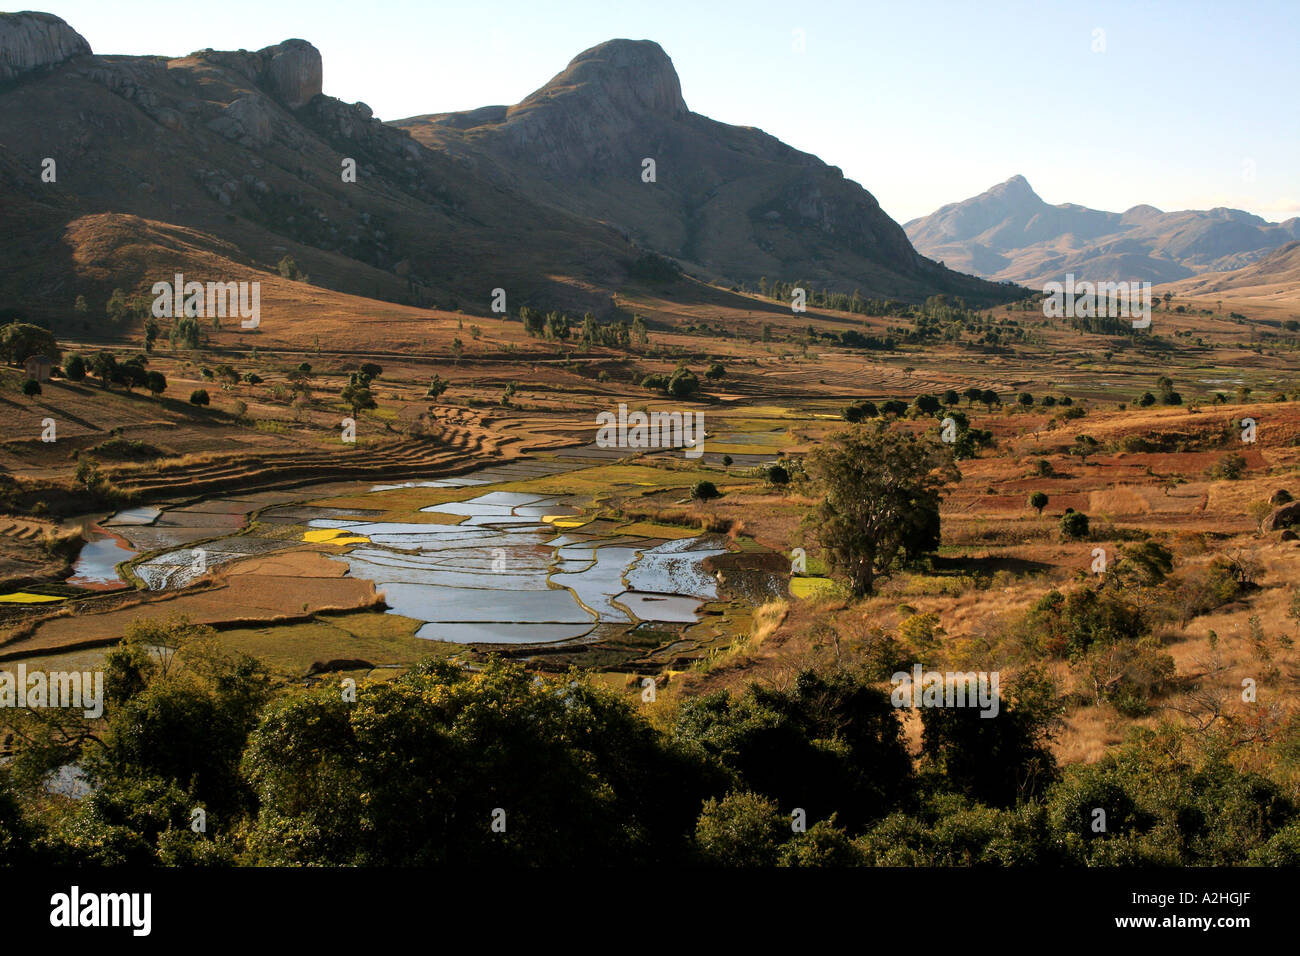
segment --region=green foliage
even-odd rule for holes
[[[445,393],[449,387],[449,382],[443,379],[439,375],[435,374],[431,380],[426,393],[426,397],[435,400]]]
[[[359,415],[362,410],[373,409],[377,407],[377,403],[368,384],[368,380],[363,377],[352,381],[341,390],[340,398],[350,409],[353,417]]]
[[[198,389],[191,392],[189,399],[190,404],[197,406],[208,406],[210,403],[210,397],[208,393],[205,389]]]
[[[719,497],[720,494],[716,486],[713,482],[706,479],[702,479],[694,483],[691,490],[691,498],[698,500],[708,500]]]
[[[40,355],[47,357],[52,364],[59,364],[62,354],[52,333],[36,325],[18,322],[12,322],[0,328],[0,360],[10,364],[20,364],[30,357]]]
[[[666,385],[668,395],[679,398],[691,396],[699,391],[700,385],[697,375],[683,367],[676,370],[669,378]]]
[[[1053,713],[1050,707],[1021,706],[1017,701],[1003,698],[996,716],[986,718],[977,707],[925,707],[921,709],[922,733],[922,767],[926,773],[942,773],[944,786],[977,802],[992,806],[1009,807],[1020,801],[1041,796],[1056,778],[1057,764],[1047,744]]]
[[[861,400],[844,408],[841,413],[842,418],[850,423],[856,424],[870,418],[876,418],[880,413],[875,403],[867,400]]]
[[[1212,478],[1222,480],[1239,480],[1246,471],[1247,463],[1245,457],[1235,452],[1229,452],[1221,457],[1217,463],[1208,470],[1208,475]]]
[[[876,576],[886,573],[898,559],[914,560],[937,548],[940,540],[939,504],[943,488],[961,479],[947,449],[900,430],[889,430],[882,423],[833,434],[808,457],[809,468],[824,492],[823,500],[805,523],[819,539],[832,570],[845,578],[855,596],[872,592]]]

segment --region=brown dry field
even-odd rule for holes
[[[0,515],[0,583],[5,590],[61,583],[68,566],[42,546],[43,538],[99,521],[125,503],[166,503],[351,476],[436,477],[494,463],[547,455],[593,440],[595,414],[618,405],[703,410],[715,451],[704,460],[725,496],[709,504],[683,503],[680,488],[651,488],[601,497],[602,514],[710,522],[727,529],[736,553],[817,551],[800,520],[815,501],[810,489],[774,490],[720,464],[720,454],[752,450],[769,458],[805,451],[842,426],[838,413],[851,398],[902,398],[971,386],[1000,392],[1003,408],[960,405],[975,427],[992,431],[997,446],[960,465],[963,478],[943,502],[943,547],[932,573],[896,573],[867,599],[788,598],[770,612],[729,593],[695,627],[708,654],[686,664],[649,656],[667,682],[662,699],[759,682],[787,682],[804,665],[852,661],[874,627],[894,631],[914,613],[938,615],[942,659],[968,668],[1021,666],[1007,654],[1007,627],[1049,591],[1086,578],[1094,547],[1113,555],[1124,542],[1144,536],[1170,547],[1180,576],[1226,554],[1247,554],[1260,566],[1259,587],[1240,600],[1156,633],[1186,689],[1163,697],[1149,716],[1126,718],[1109,705],[1074,698],[1054,746],[1064,760],[1094,760],[1132,726],[1183,714],[1195,692],[1229,695],[1245,676],[1259,679],[1261,700],[1283,712],[1296,707],[1300,661],[1289,605],[1300,580],[1300,543],[1259,529],[1270,495],[1282,488],[1300,498],[1300,352],[1279,324],[1300,314],[1273,302],[1244,325],[1227,313],[1256,314],[1247,300],[1176,299],[1152,317],[1159,342],[1147,345],[1077,332],[1016,309],[994,310],[995,318],[1018,321],[1029,336],[1013,345],[931,344],[877,354],[806,341],[805,328],[884,335],[904,320],[816,310],[795,317],[777,303],[702,286],[692,295],[629,294],[617,304],[648,319],[650,344],[622,351],[531,339],[514,320],[394,306],[267,276],[263,280],[262,326],[254,335],[227,327],[198,352],[171,352],[162,338],[149,363],[169,380],[163,397],[55,380],[33,399],[20,394],[18,369],[0,369],[0,474],[13,489],[11,515]],[[345,611],[378,613],[373,585],[339,576],[341,565],[304,550],[240,561],[175,594],[77,595],[64,611],[0,605],[0,657],[38,657],[113,641],[133,617],[181,615],[221,626],[240,647],[257,647],[257,633],[302,634],[301,628]],[[728,372],[693,402],[673,402],[635,385],[644,375],[686,364],[701,374],[715,360]],[[369,360],[384,367],[373,388],[379,408],[358,415],[356,447],[341,446],[337,429],[348,411],[338,396],[350,373]],[[95,501],[74,475],[80,456],[93,456],[122,501]],[[115,462],[98,449],[115,436],[152,446],[159,456],[145,463]],[[61,341],[65,353],[111,349],[121,358],[141,349],[138,330],[119,339]],[[1139,408],[1132,402],[1165,373],[1185,397],[1180,406]],[[1020,409],[1011,404],[1018,391],[1070,397],[1083,416],[1067,421],[1061,407]],[[1067,507],[1090,515],[1091,540],[1062,541],[1057,521]],[[222,387],[200,373],[223,363],[264,380]],[[311,363],[309,403],[291,404],[289,375],[303,361]],[[1237,480],[1213,479],[1208,472],[1231,450],[1242,454],[1246,472]],[[1243,416],[1259,423],[1254,444],[1222,442]],[[1125,438],[1183,443],[1187,450],[1121,451]],[[1048,662],[1063,690],[1079,692],[1081,677],[1064,662]],[[1080,433],[1102,445],[1085,461],[1065,451]],[[424,396],[434,374],[451,384],[437,401]],[[213,396],[210,408],[195,408],[185,400],[198,387]],[[1040,517],[1025,502],[1035,490],[1051,499]],[[57,422],[57,442],[40,441],[46,418]],[[1041,459],[1052,465],[1049,477],[1031,476],[1030,465]],[[291,607],[280,584],[291,577],[297,594]],[[500,402],[510,384],[517,386],[510,408]],[[613,672],[615,687],[634,675]]]

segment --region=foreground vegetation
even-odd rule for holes
[[[1060,769],[1047,747],[1058,705],[1041,674],[1027,672],[1005,690],[999,716],[984,720],[975,709],[923,708],[920,757],[909,755],[899,710],[859,665],[801,673],[786,686],[714,693],[671,705],[635,705],[575,673],[555,680],[537,677],[518,664],[495,660],[475,672],[444,662],[427,662],[388,682],[283,684],[253,657],[225,654],[207,629],[175,621],[137,625],[107,660],[105,717],[91,725],[46,711],[26,711],[18,727],[27,744],[0,777],[0,848],[7,863],[215,865],[643,864],[782,865],[1294,865],[1300,863],[1300,810],[1274,776],[1235,766],[1226,734],[1199,735],[1174,725],[1138,731],[1096,764]],[[51,791],[48,772],[77,760],[93,790],[78,800]],[[1300,769],[1300,722],[1292,721],[1281,736],[1279,768]]]

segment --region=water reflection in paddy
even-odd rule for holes
[[[301,492],[275,492],[215,499],[176,508],[126,510],[113,517],[114,529],[140,551],[160,551],[133,568],[149,589],[180,588],[221,564],[308,543],[333,546],[327,554],[347,565],[349,575],[371,581],[385,594],[390,613],[420,620],[419,637],[461,643],[543,643],[581,639],[605,623],[622,627],[642,621],[694,622],[701,603],[717,597],[716,583],[701,565],[707,557],[724,553],[724,538],[709,536],[671,540],[619,533],[617,520],[582,520],[586,497],[489,490],[467,500],[428,505],[421,512],[441,518],[435,522],[378,520],[384,513],[383,497],[375,497],[375,510],[307,505]],[[536,462],[488,468],[464,478],[373,486],[359,493],[415,488],[478,490],[476,486],[552,475],[574,465]],[[112,537],[101,537],[84,547],[73,583],[96,588],[120,583],[114,566],[137,553]],[[256,510],[259,523],[252,534],[234,534]],[[330,486],[336,496],[358,495],[355,485]]]
[[[83,546],[74,567],[73,575],[66,581],[70,585],[98,590],[122,585],[122,581],[116,570],[116,565],[133,557],[137,553],[113,536],[103,536],[90,541]]]
[[[313,520],[311,526],[337,528],[369,538],[370,546],[357,546],[338,558],[348,563],[350,575],[374,581],[394,613],[425,622],[416,634],[422,637],[464,643],[539,643],[581,638],[600,623],[628,624],[641,620],[693,623],[702,600],[717,598],[716,582],[701,566],[705,559],[726,549],[697,538],[670,541],[632,536],[556,533],[548,520],[581,515],[581,508],[566,496],[491,491],[467,500],[426,506],[421,512],[455,516],[458,524],[432,525],[413,523]]]

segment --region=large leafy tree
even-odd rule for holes
[[[20,363],[29,357],[37,355],[45,355],[54,363],[60,362],[61,354],[55,338],[48,330],[28,323],[12,322],[0,328],[0,357],[7,363]]]
[[[939,544],[939,505],[944,487],[961,479],[946,445],[921,440],[906,431],[890,429],[880,423],[835,434],[809,456],[809,470],[824,489],[824,498],[808,521],[818,536],[832,570],[846,578],[856,596],[872,592],[876,578],[887,571],[899,557],[914,559]]]

